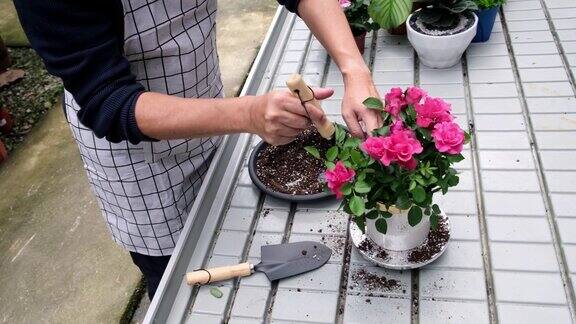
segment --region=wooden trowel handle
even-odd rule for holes
[[[322,110],[320,103],[316,99],[313,92],[307,85],[300,74],[292,74],[286,82],[287,87],[288,87],[294,96],[299,97],[303,101],[310,103],[316,107]],[[320,121],[313,120],[315,125],[322,137],[328,139],[332,138],[335,131],[334,125],[329,119],[325,117]]]
[[[208,269],[202,269],[186,273],[186,281],[188,285],[202,284],[206,284],[214,282],[226,280],[238,277],[243,277],[248,276],[252,273],[254,266],[247,262],[236,265],[219,267]]]

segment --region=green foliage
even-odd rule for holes
[[[415,205],[410,208],[410,209],[408,213],[408,222],[410,226],[415,226],[419,224],[423,216],[421,207]]]
[[[387,223],[386,219],[382,218],[376,219],[375,226],[377,230],[377,231],[383,234],[386,234],[387,232]]]
[[[478,10],[478,6],[474,0],[416,0],[413,2],[423,3],[426,7],[422,9],[419,17],[423,23],[432,26],[442,28],[449,28],[455,26],[458,22],[461,15],[477,10]]]
[[[311,155],[318,159],[321,159],[319,150],[315,147],[311,146],[307,146],[303,148]]]
[[[474,0],[477,5],[478,5],[479,9],[488,9],[499,6],[505,4],[506,0]]]
[[[372,0],[368,8],[368,12],[371,18],[383,28],[388,29],[397,27],[404,23],[411,12],[412,8],[412,0]]]
[[[384,108],[384,106],[381,100],[377,98],[373,97],[369,97],[363,101],[363,105],[364,104],[366,108],[371,109],[380,110],[381,112]]]
[[[223,296],[223,294],[221,290],[216,287],[214,287],[210,289],[210,293],[213,297],[218,298],[222,298]]]
[[[368,8],[371,0],[350,0],[351,4],[350,6],[344,9],[344,12],[351,29],[354,36],[358,36],[362,34],[370,31],[379,29],[379,25],[376,23],[371,21],[371,19],[368,13]]]

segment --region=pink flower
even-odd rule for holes
[[[390,130],[390,132],[393,133],[400,131],[401,131],[405,130],[403,122],[401,120],[397,120],[391,125]]]
[[[368,137],[361,145],[362,150],[367,153],[370,157],[376,160],[380,160],[384,154],[385,147],[384,146],[384,137],[377,137],[373,136],[375,137]]]
[[[390,90],[390,92],[385,95],[385,99],[386,105],[385,110],[393,116],[396,117],[398,116],[402,108],[406,107],[406,102],[404,96],[404,94],[401,88],[395,87]]]
[[[342,9],[348,8],[352,4],[350,0],[339,0],[340,5]]]
[[[388,166],[393,162],[396,162],[400,165],[408,169],[415,169],[417,162],[412,155],[422,153],[423,148],[420,142],[416,138],[411,130],[406,129],[397,131],[382,139],[382,148],[383,146],[382,154],[379,160],[383,165]]]
[[[464,132],[459,126],[459,125],[453,122],[442,122],[435,125],[432,132],[432,136],[435,142],[435,146],[438,150],[440,152],[451,154],[458,154],[462,151],[465,140]]]
[[[397,163],[408,170],[413,170],[416,168],[417,164],[417,163],[416,159],[412,158],[411,160],[405,162],[401,161],[398,161]]]
[[[334,169],[325,171],[325,175],[329,189],[334,193],[335,193],[337,198],[341,199],[343,195],[341,191],[342,187],[347,183],[352,181],[355,175],[355,170],[346,168],[342,161],[338,161],[335,166]]]
[[[422,89],[418,87],[414,86],[408,88],[405,95],[407,104],[411,105],[414,104],[419,103],[422,98],[427,96],[427,93]]]
[[[426,97],[423,104],[417,103],[415,105],[415,109],[417,114],[417,118],[416,122],[419,127],[426,128],[432,126],[437,123],[444,122],[448,122],[454,120],[450,112],[450,104],[439,98]]]

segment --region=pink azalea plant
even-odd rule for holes
[[[376,219],[376,227],[381,233],[386,233],[387,227],[386,219],[393,215],[386,210],[392,205],[402,210],[409,209],[408,218],[409,225],[416,226],[422,218],[429,215],[432,228],[436,228],[439,218],[440,208],[433,203],[433,194],[440,191],[444,195],[449,188],[458,184],[459,180],[456,170],[451,166],[464,159],[461,153],[464,145],[469,141],[469,134],[462,130],[454,120],[450,104],[440,98],[431,97],[421,88],[413,86],[405,90],[393,88],[385,96],[385,104],[379,98],[369,98],[364,101],[366,108],[380,111],[384,122],[382,127],[374,131],[372,135],[363,140],[350,137],[342,126],[336,126],[335,146],[331,147],[322,158],[327,168],[325,175],[327,189],[343,200],[342,205],[345,211],[351,214],[362,230],[367,218]],[[320,156],[314,147],[305,148],[316,156]],[[387,208],[379,208],[379,204],[383,205]]]

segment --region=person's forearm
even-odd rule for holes
[[[135,114],[138,127],[143,134],[156,139],[172,139],[189,138],[220,135],[232,133],[251,132],[250,125],[250,109],[255,97],[248,96],[237,98],[198,99],[194,98],[183,98],[150,92],[141,94],[136,104]]]
[[[298,9],[299,14],[309,27],[312,32],[324,46],[345,77],[364,76],[370,76],[370,72],[363,59],[356,45],[345,15],[336,0],[301,0]]]

